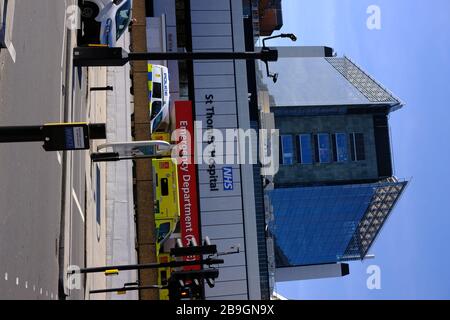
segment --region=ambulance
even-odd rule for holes
[[[171,158],[166,157],[161,159],[152,159],[153,183],[154,209],[156,233],[156,253],[158,263],[164,263],[174,260],[170,255],[170,248],[174,246],[175,237],[179,234],[179,227],[180,213],[178,189],[178,180],[177,165],[173,162]],[[167,267],[158,269],[158,285],[166,286],[172,270],[171,268]],[[159,293],[160,300],[169,300],[169,295],[168,289],[161,289]]]

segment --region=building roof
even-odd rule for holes
[[[404,104],[387,89],[365,72],[348,57],[344,56],[345,57],[329,57],[325,58],[328,62],[371,102],[378,103],[382,102],[391,104],[400,107]]]
[[[351,260],[360,260],[364,259],[374,242],[377,236],[407,185],[407,181],[400,182],[394,177],[390,177],[387,182],[379,185],[374,194],[371,201],[352,238],[343,257],[342,257],[340,261]]]

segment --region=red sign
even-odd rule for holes
[[[199,212],[198,207],[197,184],[196,169],[194,161],[194,123],[192,105],[192,101],[175,101],[176,135],[172,140],[177,142],[176,151],[178,155],[178,173],[179,193],[180,215],[180,228],[183,245],[187,247],[193,238],[199,246],[201,244],[199,225]],[[183,268],[186,270],[200,270],[201,266],[191,266]],[[189,262],[200,258],[196,256],[190,256],[184,259]]]

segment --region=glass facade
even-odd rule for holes
[[[349,185],[291,188],[281,188],[270,191],[269,196],[275,217],[269,224],[269,230],[275,241],[275,252],[276,266],[281,267],[329,263],[357,259],[363,259],[375,237],[406,184],[402,182],[393,181],[373,184]],[[369,216],[378,216],[377,229],[370,230],[367,221]],[[383,215],[371,210],[383,206],[385,210]],[[363,246],[362,241],[371,238]],[[385,196],[379,197],[382,192]]]

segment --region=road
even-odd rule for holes
[[[64,264],[84,266],[84,212],[85,180],[84,153],[45,153],[41,147],[42,143],[0,144],[0,299],[57,299],[61,260]],[[13,62],[7,51],[2,50],[0,54],[0,126],[23,125],[38,125],[51,122],[74,121],[86,121],[86,79],[84,70],[73,70],[68,59],[73,43],[70,33],[65,27],[66,9],[71,1],[40,0],[36,1],[16,1],[12,41],[16,50],[16,63]],[[69,292],[71,299],[82,299],[85,295],[82,289]]]

